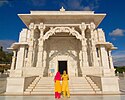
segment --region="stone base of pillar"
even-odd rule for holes
[[[88,75],[88,78],[89,76],[98,87],[99,87],[103,94],[119,94],[120,92],[119,88],[118,77],[114,76],[100,76]]]
[[[100,67],[95,67],[93,66],[91,67],[86,66],[82,68],[82,76],[91,75],[97,75],[101,76],[102,74],[102,68]]]
[[[22,70],[16,70],[18,69],[14,70],[10,70],[10,74],[9,77],[22,77]]]
[[[42,77],[43,77],[44,73],[44,69],[43,67],[39,76]]]
[[[101,77],[102,91],[103,94],[109,94],[110,93],[115,94],[116,92],[116,94],[120,93],[118,79],[118,77],[114,77],[110,76],[108,77]]]
[[[40,75],[39,76],[39,77],[43,77],[43,74],[42,74]]]
[[[35,80],[37,76],[31,76],[29,77],[8,77],[7,80],[7,85],[5,94],[17,94],[15,95],[19,94],[23,94],[25,90],[26,89],[27,89],[29,85],[34,81],[32,80]]]
[[[86,76],[83,72],[82,77],[86,77]]]
[[[23,94],[24,88],[24,78],[22,77],[18,78],[20,77],[8,77],[7,80],[7,84],[6,93],[4,94]]]
[[[113,72],[111,69],[103,69],[102,74],[104,76],[115,76],[114,70]]]
[[[41,67],[39,68],[43,67],[42,64],[42,62],[37,62],[36,68],[37,67]]]
[[[23,70],[23,75],[24,77],[33,76],[38,76],[43,74],[43,70],[42,72],[43,68],[44,67],[24,67]]]

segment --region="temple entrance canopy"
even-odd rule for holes
[[[25,29],[20,33],[20,37],[19,42],[12,45],[12,48],[16,49],[20,47],[24,50],[17,53],[25,52],[22,56],[22,64],[19,64],[21,59],[17,57],[17,63],[12,65],[14,66],[18,66],[17,69],[20,68],[24,69],[23,71],[23,75],[32,75],[32,70],[36,72],[34,75],[41,75],[45,77],[47,76],[51,76],[51,74],[55,75],[55,74],[58,70],[58,61],[62,61],[63,60],[67,61],[67,71],[70,76],[79,76],[93,74],[101,75],[102,74],[101,67],[99,69],[99,66],[107,66],[107,68],[112,67],[112,62],[109,66],[109,60],[107,57],[107,63],[103,63],[102,60],[104,56],[101,55],[101,48],[99,47],[103,46],[107,50],[111,51],[109,50],[113,49],[113,45],[111,43],[105,42],[105,38],[104,33],[102,29],[96,29],[105,16],[107,14],[96,14],[92,11],[66,11],[61,9],[60,11],[33,11],[32,10],[30,14],[18,14],[21,19],[29,29],[29,30]],[[88,74],[89,70],[95,70],[90,73]],[[31,68],[27,70],[26,70],[29,66]],[[108,56],[107,53],[106,56]],[[107,52],[109,51],[104,51]]]
[[[17,66],[19,67],[14,67],[12,68],[23,69],[23,75],[32,75],[32,70],[36,72],[34,75],[50,76],[51,74],[55,75],[55,74],[58,70],[58,61],[67,61],[67,71],[70,76],[79,76],[93,74],[101,75],[102,73],[102,67],[99,68],[99,66],[107,66],[107,68],[112,68],[112,63],[109,64],[109,59],[107,58],[106,62],[108,63],[103,63],[102,59],[105,58],[101,53],[102,47],[106,48],[106,52],[108,52],[112,49],[113,49],[113,45],[111,43],[105,42],[105,38],[104,33],[102,29],[96,29],[105,16],[107,14],[96,14],[92,11],[66,11],[61,9],[60,11],[33,11],[32,10],[30,14],[18,14],[21,19],[29,29],[25,29],[20,33],[20,37],[19,42],[12,45],[12,47],[15,50],[20,47],[21,47],[22,51],[17,51],[19,56],[23,51],[22,59],[23,59],[21,64],[19,64],[21,61],[21,57],[17,57],[16,64],[13,64],[13,66]],[[88,74],[89,70],[95,70],[90,73]],[[106,54],[107,57],[108,57],[107,53]]]
[[[72,35],[68,35],[70,34],[68,33],[60,32],[62,33],[56,33],[56,34],[51,36],[47,39],[45,40],[44,45],[44,53],[45,51],[47,55],[46,58],[46,62],[45,60],[46,64],[44,66],[45,68],[50,69],[54,69],[56,73],[58,70],[59,72],[59,68],[60,70],[62,75],[63,69],[63,68],[65,69],[66,67],[67,73],[71,76],[75,76],[77,75],[78,77],[78,71],[77,69],[81,67],[79,67],[80,65],[80,61],[79,57],[81,48],[81,44],[80,40],[76,39],[76,37]],[[48,75],[47,71],[45,71],[44,76],[47,76]],[[62,66],[62,68],[59,67]],[[70,70],[71,68],[73,70]],[[67,62],[62,62],[65,61]],[[45,59],[44,57],[43,59]],[[67,70],[68,68],[69,70]]]

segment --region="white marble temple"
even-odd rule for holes
[[[97,14],[92,11],[67,11],[63,8],[58,11],[33,11],[29,14],[18,14],[18,15],[27,27],[20,32],[19,41],[18,43],[14,43],[10,48],[14,53],[11,66],[10,76],[7,80],[7,93],[14,93],[18,92],[23,93],[25,85],[25,77],[39,76],[42,77],[53,77],[57,71],[63,72],[61,71],[66,70],[70,78],[71,77],[84,77],[89,76],[92,80],[92,76],[94,76],[93,82],[97,84],[103,92],[119,92],[118,82],[118,78],[114,74],[114,70],[111,53],[112,50],[116,49],[112,43],[106,41],[104,32],[101,28],[97,28],[105,16],[107,14]],[[16,89],[18,87],[17,80],[20,81],[20,88]],[[112,88],[106,87],[111,84],[113,84]],[[98,81],[94,81],[98,77]],[[26,82],[28,79],[26,77]],[[64,63],[66,64],[61,64]]]

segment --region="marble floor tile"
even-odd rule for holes
[[[69,98],[60,98],[59,100],[125,100],[125,95],[93,95],[95,96],[91,95],[74,95],[76,96],[72,96]],[[58,100],[54,98],[54,96],[0,96],[0,100]]]

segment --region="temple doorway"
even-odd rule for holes
[[[68,71],[67,70],[67,61],[58,61],[58,70],[62,76],[64,70],[65,70],[67,74]]]

